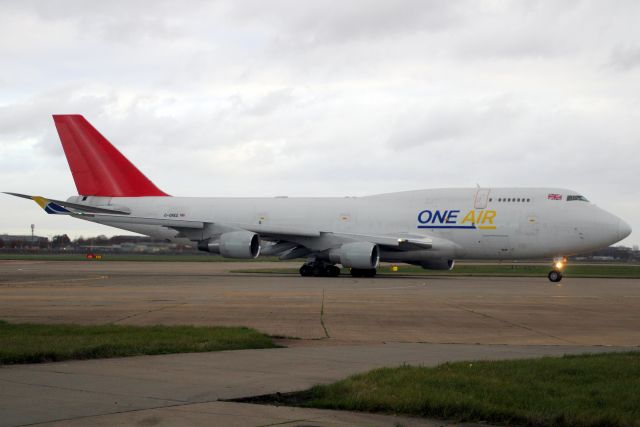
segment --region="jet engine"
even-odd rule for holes
[[[377,245],[369,242],[356,242],[352,243],[347,243],[336,249],[332,249],[329,253],[329,257],[332,262],[341,263],[345,268],[368,269],[374,269],[378,267],[379,261],[379,249]]]
[[[451,270],[454,268],[455,260],[439,259],[432,259],[430,260],[424,260],[419,263],[424,269],[439,270]]]
[[[224,257],[231,258],[250,259],[259,257],[261,247],[259,235],[255,233],[241,230],[224,233],[216,240],[212,241],[209,239],[198,242],[198,249],[201,250],[222,255]]]

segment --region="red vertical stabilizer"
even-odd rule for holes
[[[54,115],[53,118],[69,165],[79,194],[85,196],[130,197],[153,196],[169,196],[158,188],[144,175],[81,115]]]

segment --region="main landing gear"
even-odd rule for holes
[[[561,258],[559,259],[555,259],[554,261],[554,265],[553,270],[551,270],[548,274],[548,279],[552,282],[559,282],[562,280],[563,276],[562,270],[566,264],[566,258]]]
[[[308,262],[302,265],[299,270],[300,275],[304,277],[314,276],[315,277],[336,277],[340,275],[340,268],[334,265],[329,264],[319,261],[313,262]]]
[[[341,271],[340,268],[335,265],[330,264],[320,261],[308,261],[300,267],[299,272],[302,277],[335,277],[339,276]],[[351,276],[356,277],[370,278],[376,276],[376,269],[365,269],[351,268],[350,271]]]
[[[375,277],[377,270],[375,269],[365,269],[351,268],[350,273],[353,277],[359,277],[370,278]]]

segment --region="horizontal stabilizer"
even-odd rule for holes
[[[80,204],[57,200],[49,199],[39,196],[34,196],[10,192],[4,192],[7,194],[18,197],[32,200],[34,201],[49,214],[65,214],[88,213],[114,214],[119,215],[128,215],[131,213],[125,211]]]

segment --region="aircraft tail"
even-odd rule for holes
[[[102,135],[81,115],[54,115],[53,118],[79,195],[88,196],[127,197],[156,196],[169,196],[156,186],[143,174]]]

